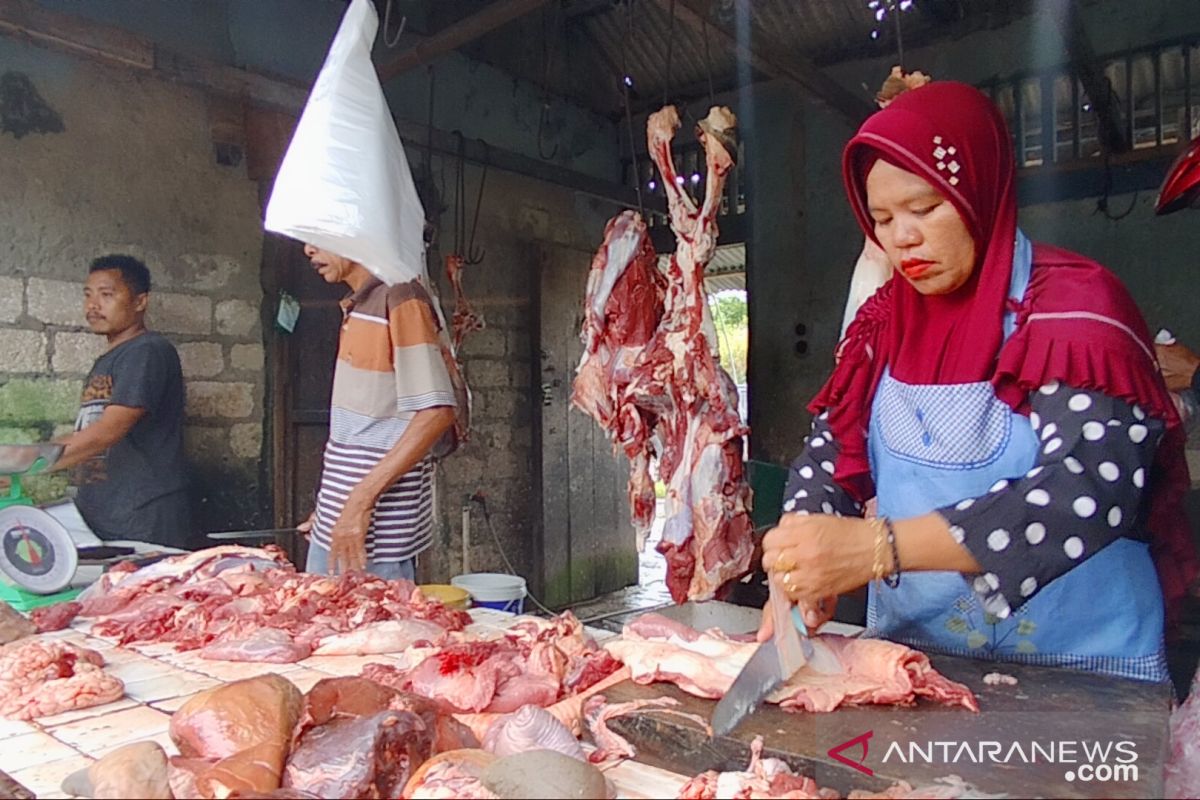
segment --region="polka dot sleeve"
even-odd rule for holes
[[[1138,407],[1097,392],[1078,390],[1054,382],[1032,394],[1030,421],[1039,441],[1039,454],[1034,467],[1019,479],[998,481],[987,494],[938,510],[950,525],[953,536],[969,550],[985,571],[973,581],[985,609],[1003,619],[1045,586],[1120,537],[1145,538],[1138,524],[1147,478],[1164,425],[1149,417]]]
[[[803,452],[791,465],[782,508],[783,513],[820,514],[834,514],[838,516],[862,516],[862,508],[833,478],[834,466],[840,449],[834,438],[827,419],[827,414],[823,414],[813,421],[812,430]]]

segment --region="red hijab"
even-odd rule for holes
[[[871,404],[884,367],[906,384],[948,384],[991,380],[998,397],[1020,413],[1028,413],[1028,394],[1053,380],[1123,399],[1167,423],[1150,480],[1151,500],[1147,525],[1170,620],[1174,619],[1199,567],[1182,503],[1189,481],[1183,450],[1185,434],[1158,370],[1147,325],[1122,283],[1102,266],[1074,253],[1039,245],[1034,248],[1032,276],[1025,297],[1017,306],[1017,331],[1005,342],[1002,323],[1008,300],[1017,225],[1013,144],[997,107],[976,88],[955,82],[936,82],[905,93],[867,120],[848,144],[843,155],[843,176],[852,207],[865,234],[876,239],[867,205],[865,183],[870,167],[880,158],[927,180],[955,206],[976,242],[977,266],[966,286],[949,295],[923,296],[904,279],[891,280],[864,305],[839,346],[838,364],[827,384],[809,406],[813,414],[828,410],[830,425],[842,448],[834,473],[838,482],[861,501],[874,495],[866,446]]]

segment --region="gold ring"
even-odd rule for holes
[[[778,558],[772,566],[772,571],[777,572],[782,572],[787,573],[796,568],[795,564],[782,558]]]

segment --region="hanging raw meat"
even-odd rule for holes
[[[464,339],[468,333],[484,329],[485,325],[483,318],[476,311],[467,298],[462,285],[462,272],[465,262],[461,255],[451,254],[446,257],[445,262],[446,273],[451,284],[454,297],[454,311],[452,317],[453,342],[454,352],[459,353]]]
[[[704,200],[699,209],[685,191],[672,163],[671,141],[680,123],[675,107],[668,105],[648,120],[648,151],[661,172],[677,246],[665,270],[660,270],[642,218],[630,210],[609,221],[602,246],[593,259],[585,303],[584,348],[571,402],[594,418],[631,461],[630,494],[633,525],[644,536],[653,521],[655,501],[652,462],[667,484],[667,517],[659,550],[668,559],[667,585],[675,601],[711,599],[723,585],[747,573],[752,555],[751,493],[744,476],[741,439],[748,431],[738,416],[736,386],[717,361],[704,286],[704,269],[715,251],[718,233],[716,219],[727,174],[734,164],[736,117],[726,108],[714,107],[696,130],[705,151],[707,175]]]

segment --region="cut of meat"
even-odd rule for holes
[[[469,729],[450,716],[440,712],[436,704],[429,699],[388,687],[363,677],[341,677],[324,679],[315,684],[305,697],[304,709],[292,740],[299,741],[308,730],[341,719],[349,719],[376,714],[384,710],[404,711],[418,715],[433,737],[432,753],[478,746],[479,742]]]
[[[577,370],[571,403],[597,421],[632,464],[629,488],[632,521],[640,537],[645,535],[653,521],[655,497],[650,465],[656,464],[667,485],[667,517],[659,550],[668,561],[666,582],[675,601],[710,599],[749,569],[753,547],[749,489],[742,462],[742,438],[748,431],[739,418],[737,388],[714,356],[715,340],[704,289],[704,269],[716,250],[716,217],[726,176],[733,165],[736,121],[729,109],[714,107],[698,129],[706,157],[707,177],[704,202],[698,209],[676,178],[670,144],[680,123],[676,110],[670,105],[649,117],[648,150],[661,172],[677,246],[664,272],[658,268],[643,219],[630,210],[609,221],[602,246],[593,258],[584,305],[583,354]]]
[[[473,307],[467,298],[462,283],[462,272],[465,262],[461,255],[455,254],[446,256],[445,262],[446,272],[452,287],[454,298],[454,311],[452,317],[453,342],[454,352],[458,353],[467,334],[485,328],[485,322]]]
[[[390,620],[367,624],[349,632],[322,637],[313,651],[313,655],[365,655],[401,652],[413,646],[435,644],[444,639],[447,633],[446,629],[435,623],[414,619],[410,620]]]
[[[921,696],[943,704],[979,711],[975,697],[968,688],[944,677],[933,668],[925,654],[905,646],[883,640],[820,635],[812,637],[814,646],[823,648],[844,667],[842,672],[827,674],[805,667],[768,699],[787,710],[829,712],[843,705],[887,704],[911,705]],[[660,619],[637,619],[626,626],[622,637],[604,645],[632,671],[634,682],[645,684],[666,680],[697,696],[713,699],[723,697],[757,647],[755,643],[733,641],[715,629],[693,636],[668,630]]]
[[[278,675],[270,674],[228,684],[193,696],[171,718],[169,732],[181,755],[171,759],[171,785],[176,795],[208,798],[227,797],[232,791],[267,792],[279,788],[284,763],[304,699],[293,683]],[[192,793],[180,794],[182,786]]]
[[[435,700],[444,711],[458,714],[509,713],[529,704],[547,708],[562,698],[590,688],[621,668],[621,664],[595,643],[572,614],[567,612],[549,620],[524,619],[505,631],[503,637],[492,641],[461,641],[410,650],[412,669],[404,669],[397,665],[371,664],[364,667],[363,676],[400,690],[409,691]]]
[[[36,627],[38,633],[52,632],[67,628],[78,614],[81,608],[79,602],[67,601],[35,609],[30,613],[31,620]]]
[[[436,755],[415,769],[401,796],[415,800],[431,800],[438,799],[455,800],[464,799],[491,800],[499,797],[482,784],[481,775],[497,758],[491,753],[476,749],[464,749]]]
[[[320,654],[397,652],[417,643],[441,639],[447,631],[461,631],[470,621],[470,616],[425,596],[410,581],[388,581],[358,571],[334,577],[299,573],[273,548],[219,547],[163,561],[136,571],[121,570],[107,574],[81,597],[83,616],[101,615],[91,628],[94,634],[116,638],[121,645],[133,642],[171,642],[180,650],[204,648],[206,657],[279,662],[302,660],[316,647]]]
[[[336,719],[307,731],[289,756],[282,786],[311,792],[323,798],[394,798],[408,781],[412,771],[431,756],[432,735],[418,715],[402,711],[384,711],[368,716]]]
[[[0,647],[0,716],[16,719],[27,720],[105,704],[121,698],[124,694],[124,682],[102,670],[104,659],[95,651],[66,643],[35,638],[26,638]]]
[[[524,707],[513,713],[503,715],[492,724],[483,741],[484,749],[498,756],[504,756],[536,749],[549,749],[582,760],[587,759],[574,734],[560,721],[545,709],[530,705]]]
[[[645,709],[686,718],[699,724],[712,737],[712,730],[707,721],[697,715],[673,709],[679,702],[671,697],[652,698],[614,704],[608,704],[604,696],[597,694],[590,698],[585,705],[585,718],[596,749],[589,758],[591,762],[598,763],[635,757],[636,751],[632,744],[608,728],[607,722],[611,719],[636,713]]]
[[[215,642],[202,648],[199,652],[201,658],[211,660],[240,661],[266,663],[291,663],[308,658],[312,650],[307,644],[295,641],[292,636],[280,630],[262,628],[255,630],[248,638]]]
[[[27,619],[7,603],[0,601],[0,645],[4,645],[38,632],[36,624]]]
[[[836,790],[820,787],[813,778],[796,774],[787,763],[775,758],[762,758],[763,738],[757,735],[751,744],[751,760],[746,770],[741,772],[719,772],[711,770],[692,779],[680,789],[678,797],[693,800],[714,800],[718,798],[786,798],[790,800],[834,800],[840,796]]]

